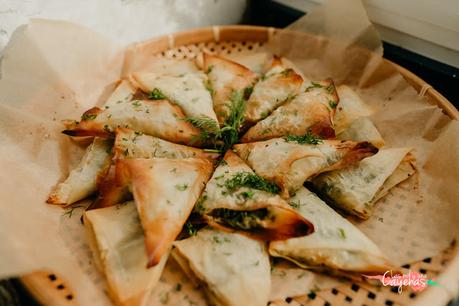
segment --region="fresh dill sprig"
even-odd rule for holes
[[[244,120],[243,116],[246,100],[252,89],[249,87],[242,90],[238,90],[232,92],[228,106],[228,115],[222,127],[220,129],[217,122],[211,118],[206,116],[185,118],[185,121],[200,129],[200,133],[197,137],[197,139],[205,143],[212,143],[215,149],[221,152],[225,152],[233,146],[233,144],[237,143],[239,139],[239,130],[242,125]]]
[[[219,132],[219,127],[216,121],[208,116],[203,115],[199,117],[190,117],[183,119],[186,121],[190,123],[194,126],[198,128],[203,131],[205,131],[209,133],[216,134]]]
[[[238,172],[232,177],[224,182],[224,186],[230,193],[235,191],[241,187],[248,187],[254,189],[265,191],[276,194],[280,192],[280,188],[275,184],[266,180],[254,173],[248,172]]]
[[[245,90],[241,90],[233,91],[230,98],[229,111],[228,117],[225,121],[224,125],[221,130],[221,139],[223,142],[222,151],[224,152],[229,149],[233,146],[233,144],[237,143],[239,139],[239,130],[242,125],[244,121],[243,113],[244,113],[246,101],[244,96]]]
[[[195,139],[205,143],[210,141],[214,141],[220,133],[220,129],[217,122],[213,119],[207,116],[203,115],[199,117],[190,117],[183,119],[188,122],[200,130],[200,134]]]
[[[299,144],[310,144],[317,145],[322,142],[322,140],[311,133],[310,129],[306,134],[301,136],[293,135],[288,135],[283,138],[288,142],[296,142]]]

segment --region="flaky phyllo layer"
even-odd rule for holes
[[[96,106],[83,113],[78,121],[66,120],[64,134],[74,137],[94,137],[80,163],[51,193],[47,203],[69,205],[96,194],[83,217],[97,265],[106,277],[111,298],[118,305],[146,305],[150,291],[157,282],[170,252],[187,275],[205,290],[211,303],[218,305],[267,305],[270,289],[270,256],[281,257],[305,269],[326,270],[353,277],[362,273],[379,273],[394,267],[378,247],[340,213],[346,212],[363,219],[371,218],[373,208],[388,190],[415,174],[414,157],[409,148],[386,148],[382,137],[371,118],[377,109],[366,104],[352,88],[329,79],[312,81],[288,59],[266,55],[235,56],[233,61],[217,54],[203,53],[196,61],[151,59],[148,67],[131,73],[119,82],[105,104]],[[307,183],[311,191],[302,186]]]

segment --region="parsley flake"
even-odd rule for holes
[[[310,130],[303,136],[291,135],[286,135],[288,136],[284,137],[285,141],[290,142],[296,142],[299,144],[308,144],[317,145],[323,141],[319,138],[313,135]]]
[[[152,100],[158,100],[167,99],[167,97],[157,88],[155,88],[149,93],[148,98]]]

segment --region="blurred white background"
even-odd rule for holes
[[[88,27],[114,40],[124,43],[144,40],[159,35],[183,29],[211,25],[230,24],[239,23],[246,6],[246,0],[0,0],[0,51],[6,45],[11,35],[17,27],[28,22],[29,18],[45,18],[72,21]]]

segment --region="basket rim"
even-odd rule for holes
[[[252,41],[265,42],[269,41],[274,34],[283,29],[271,27],[247,25],[217,25],[179,31],[169,34],[159,36],[139,42],[131,44],[126,50],[126,54],[124,60],[126,62],[126,55],[140,48],[147,48],[151,54],[156,54],[177,47],[185,45],[209,42],[238,41],[248,40]],[[425,96],[443,110],[446,115],[455,120],[459,120],[459,112],[453,104],[434,88],[417,75],[393,62],[389,60],[383,59],[387,62],[391,63],[407,81],[421,96]],[[54,287],[46,283],[50,271],[37,271],[21,277],[20,280],[34,297],[42,304],[63,305],[58,302],[69,302],[52,292],[57,291]],[[451,297],[449,293],[446,297],[445,291],[437,287],[429,287],[425,292],[427,295],[425,299],[420,295],[417,301],[421,305],[446,304]],[[459,257],[457,254],[439,275],[439,279],[443,276],[450,281],[457,281],[457,277],[451,273],[459,270]],[[431,298],[436,294],[442,294],[441,298]],[[424,303],[426,299],[433,304]],[[61,283],[66,283],[62,279]],[[73,305],[74,300],[70,301]]]
[[[136,49],[147,46],[151,48],[149,51],[156,53],[184,45],[209,42],[218,42],[235,40],[240,41],[247,40],[247,33],[250,33],[250,40],[264,42],[269,41],[274,34],[278,31],[284,30],[280,28],[271,27],[248,25],[217,25],[212,26],[188,29],[156,37],[143,41],[132,44],[132,46],[128,48],[127,52],[135,52]],[[445,97],[432,86],[415,74],[407,69],[389,60],[384,58],[385,61],[391,63],[415,90],[422,96],[426,97],[440,107],[446,115],[455,120],[459,120],[459,110]],[[225,39],[234,37],[238,39]],[[298,32],[305,34],[305,32]]]

